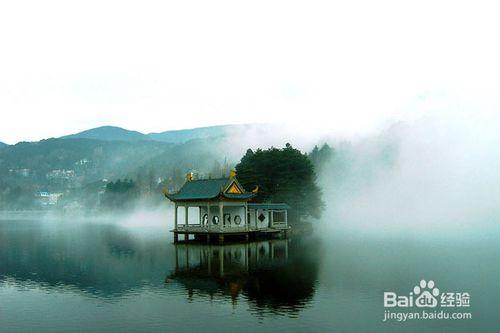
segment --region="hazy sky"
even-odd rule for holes
[[[494,3],[449,1],[270,1],[91,1],[22,1],[5,1],[0,4],[0,140],[9,143],[61,135],[108,124],[146,132],[220,124],[258,122],[286,122],[302,130],[330,129],[347,133],[367,130],[383,124],[389,119],[414,117],[426,112],[426,100],[437,96],[449,113],[460,107],[460,98],[483,102],[498,93],[500,87],[499,12]]]

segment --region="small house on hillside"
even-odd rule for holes
[[[208,243],[213,238],[217,238],[219,242],[224,242],[224,236],[242,237],[247,240],[261,236],[286,236],[289,229],[287,218],[288,205],[281,203],[251,203],[252,199],[257,195],[257,189],[251,192],[247,192],[236,179],[236,174],[233,170],[229,178],[207,179],[193,179],[192,174],[188,173],[185,184],[175,193],[169,193],[165,192],[165,196],[174,203],[174,242],[178,241],[178,234],[184,235],[184,240],[189,240],[190,234],[197,240],[205,239]]]

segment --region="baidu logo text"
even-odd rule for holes
[[[441,292],[436,286],[435,282],[432,280],[427,281],[422,279],[419,284],[414,287],[412,292],[407,295],[399,295],[394,292],[384,292],[384,307],[389,308],[395,307],[408,308],[414,307],[423,308],[434,308],[439,305],[442,307],[470,307],[470,294],[465,292],[457,293],[459,292]]]

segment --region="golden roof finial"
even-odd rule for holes
[[[235,169],[231,169],[230,172],[229,178],[231,178],[231,179],[236,177],[236,171]]]
[[[193,174],[192,172],[188,172],[186,175],[186,180],[188,181],[192,181],[193,179]]]

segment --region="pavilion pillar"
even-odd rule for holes
[[[288,227],[287,215],[287,211],[286,208],[284,212],[285,220],[285,226]]]
[[[253,243],[255,244],[255,253],[256,263],[260,262],[259,261],[260,253],[261,252],[257,250],[257,243]]]
[[[211,221],[210,206],[210,202],[208,202],[207,205],[207,219],[208,229],[210,232],[211,226]]]
[[[272,228],[274,225],[274,210],[270,210],[269,212],[270,220],[270,227]]]
[[[258,209],[255,209],[254,214],[255,215],[254,218],[255,216],[254,220],[255,228],[257,231],[257,217]]]
[[[178,214],[177,216],[178,206],[176,202],[174,205],[174,230],[178,229],[177,228],[178,222]]]
[[[245,203],[245,212],[244,217],[245,229],[247,231],[249,230],[248,219],[248,205],[249,204]],[[248,233],[247,236],[248,238]]]
[[[224,249],[225,248],[221,247],[219,249],[219,272],[220,276],[223,276],[224,274]]]
[[[178,254],[178,246],[175,246],[175,271],[177,272],[179,269]]]
[[[201,205],[199,208],[199,222],[200,226],[203,226],[202,221],[202,214]]]
[[[248,271],[249,267],[249,262],[248,262],[249,260],[248,255],[249,257],[249,252],[248,243],[245,243],[245,257],[244,255],[245,263],[245,270]],[[247,235],[248,237],[248,234]]]
[[[185,208],[185,225],[187,228],[188,224],[188,210],[189,206],[186,205]]]
[[[223,213],[223,203],[221,200],[219,203],[219,222],[222,228],[226,227],[225,226],[224,224]]]
[[[208,273],[210,276],[211,272],[211,267],[212,255],[212,251],[211,247],[208,247]]]

